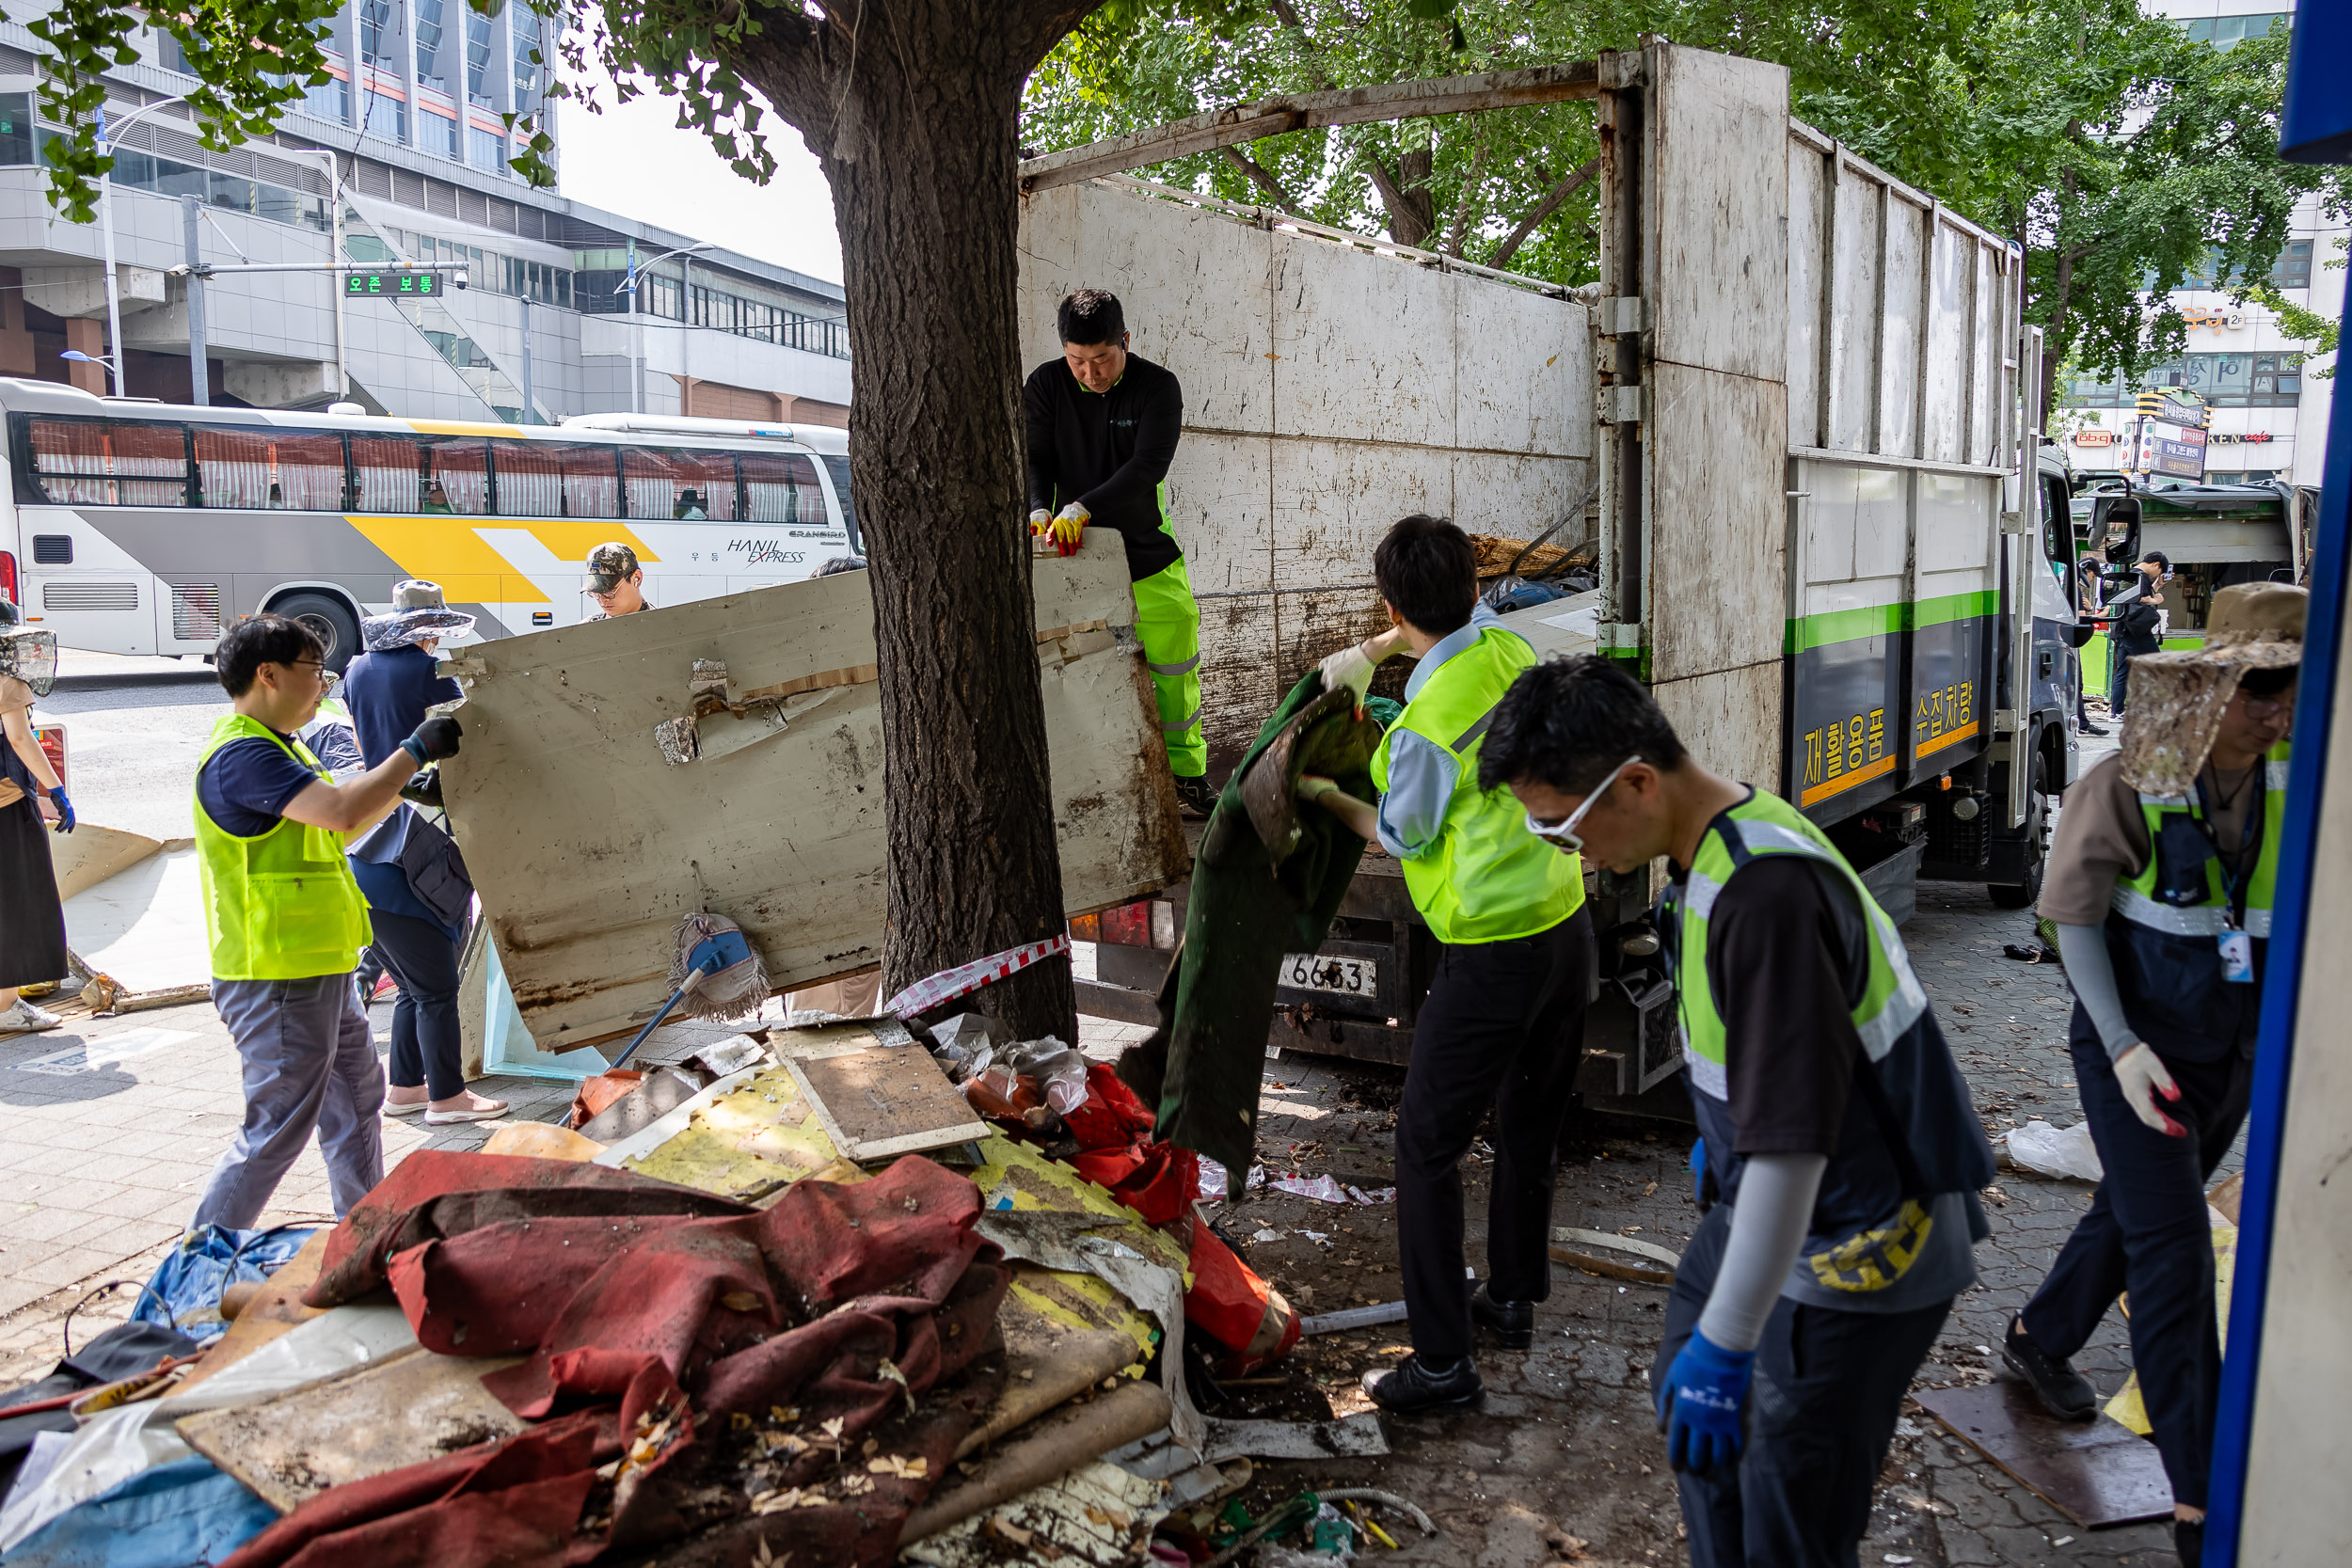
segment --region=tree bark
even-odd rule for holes
[[[1028,71],[1093,4],[898,0],[813,21],[795,8],[768,8],[738,67],[803,134],[831,183],[842,249],[848,327],[858,384],[850,417],[851,487],[871,556],[885,763],[881,786],[887,846],[885,994],[948,967],[1062,932],[1065,923],[1040,679],[1019,429],[1017,107]],[[1002,1019],[1020,1038],[1077,1037],[1070,964],[1038,964],[958,1004]]]

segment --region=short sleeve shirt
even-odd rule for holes
[[[199,771],[197,786],[199,800],[207,816],[223,832],[240,838],[256,837],[278,826],[286,804],[319,778],[279,745],[256,736],[231,741],[215,752]]]

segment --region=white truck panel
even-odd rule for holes
[[[1690,50],[1652,50],[1655,116],[1651,129],[1656,249],[1661,257],[1652,301],[1657,359],[1778,383],[1786,376],[1788,171],[1784,159],[1751,157],[1752,150],[1777,148],[1787,134],[1787,69],[1764,62]]]

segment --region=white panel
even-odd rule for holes
[[[1826,161],[1811,145],[1792,135],[1788,139],[1789,180],[1788,298],[1788,442],[1793,446],[1820,445],[1821,281],[1823,269],[1823,210]]]
[[[1370,579],[1372,551],[1392,523],[1414,512],[1448,515],[1454,511],[1453,453],[1449,449],[1283,438],[1272,444],[1273,493],[1281,499],[1272,555],[1275,586],[1285,589],[1308,589]]]
[[[1856,515],[1855,526],[1855,577],[1861,578],[1900,577],[1908,561],[1908,510],[1904,470],[1873,467],[1855,469]]]
[[[1656,69],[1649,132],[1655,174],[1653,195],[1655,352],[1657,358],[1779,383],[1787,367],[1788,71],[1779,65],[1668,46],[1650,51]]]
[[[1781,755],[1783,661],[1776,657],[1768,662],[1713,673],[1653,684],[1652,694],[1688,752],[1706,767],[1724,775],[1777,793],[1785,793]]]
[[[1804,572],[1808,583],[1841,583],[1854,577],[1855,469],[1845,464],[1809,462],[1799,465],[1799,487],[1811,493],[1800,499],[1800,518],[1804,531]]]
[[[1781,658],[1786,632],[1787,601],[1786,408],[1783,384],[1659,362],[1654,366],[1647,473],[1651,545],[1649,637],[1654,680],[1669,680]]]
[[[1275,512],[1270,439],[1260,436],[1228,436],[1192,430],[1182,440],[1168,478],[1170,525],[1184,551],[1195,593],[1271,589]]]
[[[1833,345],[1831,448],[1857,451],[1868,451],[1872,422],[1873,368],[1878,328],[1877,281],[1881,263],[1881,196],[1878,182],[1851,168],[1839,178],[1835,245],[1836,272],[1832,321]]]
[[[1594,348],[1587,308],[1503,284],[1463,277],[1455,293],[1457,357],[1455,445],[1474,451],[1588,458],[1594,453]]]
[[[1961,592],[1964,587],[1988,588],[1994,587],[1992,549],[1999,481],[1990,476],[1973,477],[1921,472],[1918,476],[1919,569],[1923,578],[1921,595],[1929,596],[1924,579],[1930,574],[1972,570],[1977,580],[1960,587],[1943,586],[1939,592]]]
[[[1563,509],[1580,500],[1593,478],[1593,466],[1590,460],[1517,456],[1464,451],[1453,456],[1453,496],[1449,514],[1465,531],[1510,538],[1531,538],[1560,518]],[[1589,536],[1581,517],[1566,522],[1549,542],[1571,547]]]
[[[1455,442],[1456,369],[1453,332],[1460,278],[1295,234],[1274,232],[1271,239],[1276,402],[1271,428],[1279,434],[1447,446]]]
[[[2001,350],[1999,327],[2003,318],[1998,293],[2001,281],[1991,251],[1979,243],[1972,247],[1976,282],[1973,355],[1975,366],[1973,413],[1963,462],[1985,466],[1998,461],[1994,450],[2001,394]]]
[[[1882,418],[1879,451],[1892,455],[1915,457],[1919,365],[1919,333],[1923,308],[1924,251],[1927,213],[1899,198],[1889,202],[1884,319],[1882,325],[1884,344],[1881,376]]]
[[[1978,246],[1974,239],[1948,223],[1938,224],[1934,243],[1926,428],[1921,456],[1937,462],[1960,462],[1964,449],[1961,426],[1965,402],[1968,338],[1968,260]]]

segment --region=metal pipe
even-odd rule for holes
[[[192,403],[200,406],[209,405],[209,370],[206,334],[203,264],[200,254],[201,206],[195,195],[182,195],[181,201],[186,262],[190,359],[192,381]]]
[[[110,356],[115,396],[124,396],[123,369],[124,355],[120,337],[118,276],[111,195],[111,155],[113,144],[107,130],[103,103],[97,114],[97,150],[107,164],[101,175],[101,217],[103,249],[109,341],[106,348]],[[186,101],[183,95],[161,100],[135,110],[119,123],[124,129],[149,113]]]
[[[521,391],[522,399],[521,422],[525,424],[536,423],[534,413],[532,337],[532,301],[527,279],[522,298],[521,359]]]

